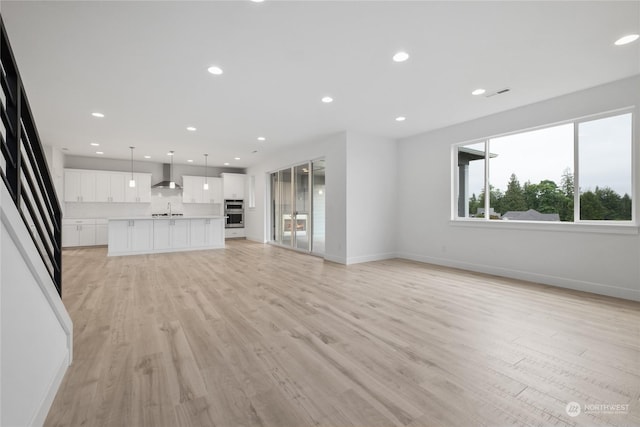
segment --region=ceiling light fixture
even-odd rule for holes
[[[144,157],[145,159],[149,159],[152,157],[149,155],[145,155]]]
[[[228,166],[231,164],[227,162],[226,163],[225,161],[224,166]]]
[[[129,182],[129,187],[131,188],[135,188],[136,184],[134,177],[133,162],[133,151],[135,148],[134,146],[130,146],[131,154],[131,179]]]
[[[96,154],[102,155],[105,153],[101,151],[96,151]]]
[[[203,185],[203,189],[206,190],[210,189],[209,188],[208,183],[207,177],[208,179],[207,169],[208,161],[207,163],[208,156],[209,155],[205,153],[204,155],[205,159],[205,180]]]
[[[188,159],[187,162],[192,163],[193,161],[193,159]]]
[[[267,139],[264,137],[258,137],[257,140],[260,141],[264,141]]]
[[[629,34],[618,39],[614,44],[618,46],[625,45],[633,42],[637,40],[640,36],[639,34]]]
[[[477,88],[479,89],[476,89],[471,92],[473,96],[474,94],[475,96],[484,94],[486,91],[486,90],[482,88]]]
[[[233,159],[237,160],[241,160],[241,158],[240,157],[236,157]]]
[[[174,151],[170,151],[169,154],[171,156],[170,173],[170,179],[169,188],[171,189],[175,189],[175,183],[173,179],[173,165]]]
[[[208,68],[208,72],[214,75],[219,75],[223,74],[223,70],[220,67],[216,66],[211,66]]]
[[[264,2],[264,0],[250,0],[255,3],[260,3]]]
[[[322,102],[325,103],[329,103],[333,102],[333,98],[329,96],[326,96],[322,98]]]
[[[93,142],[95,143],[90,143],[90,145],[96,147],[100,145],[101,144],[97,143]]]
[[[400,117],[396,117],[395,120],[399,122],[405,121],[406,119],[406,117],[402,116],[398,116]]]
[[[90,114],[94,117],[100,118],[104,118],[104,114],[99,112],[94,112]]]
[[[396,62],[403,62],[409,59],[409,55],[407,52],[401,51],[399,52],[397,52],[393,57],[393,61]]]
[[[174,151],[171,151],[166,154],[169,156],[173,156],[174,155]]]
[[[187,128],[186,126],[186,130],[193,132],[197,130],[196,128],[192,126],[188,126]]]

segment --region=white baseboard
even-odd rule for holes
[[[347,264],[347,259],[344,257],[339,257],[325,254],[324,259],[327,261],[333,262],[345,265]]]
[[[399,253],[397,257],[405,259],[471,271],[539,283],[556,287],[564,288],[608,296],[630,300],[640,301],[640,289],[632,289],[617,287],[605,284],[597,283],[547,275],[526,271],[509,269],[501,267],[469,263],[448,259],[427,256],[409,253]]]
[[[70,354],[67,354],[62,360],[56,373],[48,387],[46,394],[43,398],[34,416],[29,425],[32,426],[43,426],[54,399],[61,384],[70,362],[71,358]]]
[[[395,252],[391,253],[373,254],[369,255],[354,257],[348,257],[346,264],[348,265],[368,262],[385,260],[390,259],[396,258],[397,254]]]

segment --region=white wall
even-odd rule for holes
[[[0,208],[2,223],[0,233],[0,339],[2,345],[0,351],[0,426],[19,426],[42,425],[72,357],[72,323],[56,291],[52,281],[5,186],[1,184]]]
[[[326,161],[326,202],[325,233],[326,237],[325,260],[348,264],[395,257],[396,167],[396,143],[392,140],[348,131],[317,141],[290,148],[273,156],[248,170],[247,175],[256,175],[256,208],[247,210],[246,230],[248,239],[264,242],[269,241],[269,200],[265,200],[269,193],[269,172],[310,160],[324,157]]]
[[[246,234],[248,239],[266,243],[269,239],[268,219],[269,213],[269,205],[268,194],[269,178],[268,173],[286,167],[310,160],[321,158],[326,158],[326,238],[325,259],[345,263],[347,259],[346,227],[346,133],[342,132],[317,141],[294,146],[271,156],[247,170],[247,175],[256,177],[256,209],[246,209]]]
[[[396,252],[396,218],[398,209],[396,196],[397,184],[397,146],[395,140],[388,139],[352,132],[347,132],[347,264],[393,258]]]
[[[463,226],[450,221],[451,212],[452,164],[451,144],[552,123],[631,106],[640,106],[640,76],[631,78],[457,125],[422,134],[398,142],[398,198],[404,202],[398,229],[398,253],[401,257],[535,281],[548,284],[626,298],[640,300],[640,239],[636,226],[630,229],[596,227],[598,232],[592,232],[593,228],[576,224],[563,224],[559,227],[534,227],[529,229],[513,224],[483,224],[472,226]],[[636,165],[640,165],[638,134],[640,127],[640,114],[636,108],[634,142]],[[636,170],[634,202],[639,199],[640,177]]]

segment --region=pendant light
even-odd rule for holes
[[[134,146],[130,146],[131,154],[131,178],[129,182],[129,187],[131,188],[135,188],[136,184],[134,177],[133,164],[133,151],[135,148]]]
[[[208,161],[207,163],[208,155],[209,154],[204,154],[205,160],[205,178],[203,186],[204,191],[209,189],[209,187],[207,179],[207,167]]]
[[[173,179],[173,163],[174,151],[170,151],[171,160],[170,171],[170,179],[169,188],[171,189],[175,189],[175,183]]]

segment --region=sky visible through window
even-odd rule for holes
[[[516,174],[521,186],[529,180],[533,185],[545,180],[552,180],[560,187],[563,173],[568,169],[573,175],[573,123],[491,139],[490,152],[498,156],[490,159],[490,185],[504,192],[512,174]],[[618,116],[580,123],[580,187],[583,192],[600,187],[609,187],[621,195],[627,194],[631,195],[631,113]],[[483,161],[472,161],[469,168],[469,194],[481,195],[483,189],[484,177]],[[467,147],[483,150],[483,144],[474,144]]]

